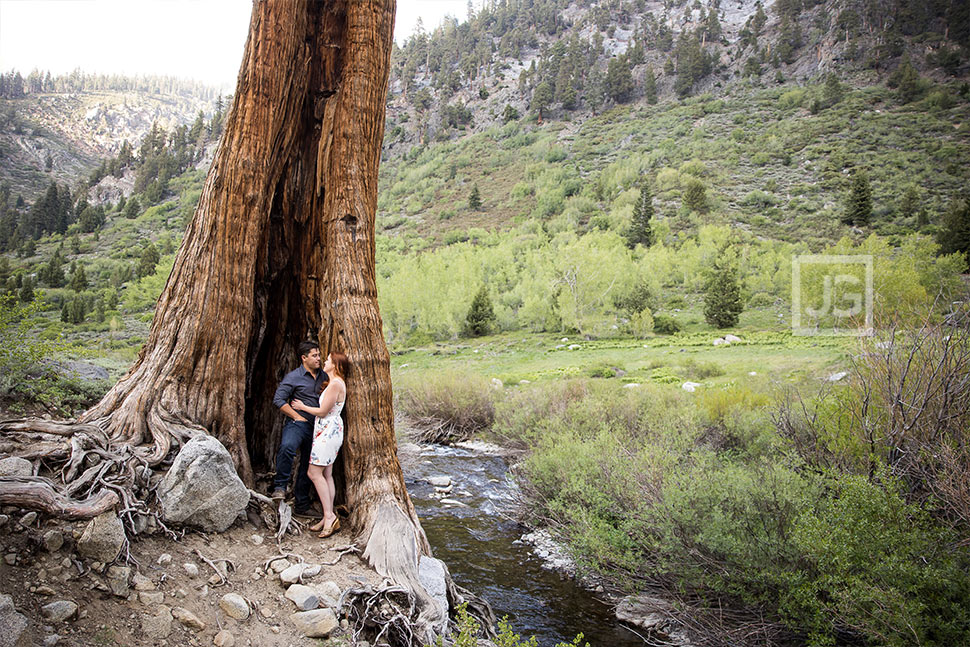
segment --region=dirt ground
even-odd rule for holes
[[[128,567],[150,580],[139,585],[147,591],[138,592],[133,585],[125,598],[110,592],[106,567],[78,558],[72,547],[88,522],[69,522],[41,517],[25,528],[19,521],[26,511],[6,507],[2,512],[10,518],[0,532],[0,592],[12,595],[16,610],[29,618],[25,644],[79,647],[123,645],[127,646],[212,645],[220,629],[233,634],[229,644],[271,646],[349,643],[347,629],[338,630],[327,642],[306,638],[288,619],[297,610],[294,603],[284,597],[285,587],[266,562],[282,555],[294,563],[323,564],[337,560],[339,553],[331,549],[349,546],[351,538],[347,528],[326,539],[318,539],[316,533],[305,532],[297,536],[287,535],[278,547],[273,531],[254,520],[238,521],[225,533],[209,535],[189,531],[178,541],[160,534],[130,542]],[[309,586],[334,581],[341,591],[364,584],[380,586],[380,578],[353,553],[347,553],[334,565],[324,565],[319,574],[307,580]],[[163,639],[149,621],[162,607],[186,609],[204,623],[204,628],[189,628],[176,619],[171,622],[171,631]],[[58,599],[77,602],[79,610],[75,618],[54,623],[44,619],[40,607]],[[237,593],[247,600],[252,611],[250,618],[240,621],[227,616],[218,603],[226,593]],[[232,564],[226,585],[210,579],[216,572],[199,554],[210,560],[228,559]],[[43,535],[51,530],[61,531],[65,544],[54,552],[44,545]],[[191,575],[184,564],[195,564],[199,575]],[[10,637],[0,635],[0,645],[7,645]],[[126,565],[124,550],[116,565]],[[225,633],[216,644],[224,644]]]

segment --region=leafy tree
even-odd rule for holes
[[[641,186],[638,201],[635,203],[630,227],[626,234],[627,243],[630,248],[635,248],[638,244],[649,248],[653,243],[653,235],[651,222],[654,212],[650,187],[645,181]]]
[[[480,194],[479,188],[476,183],[473,187],[471,192],[469,196],[468,203],[469,208],[476,211],[481,209],[483,203]]]
[[[704,293],[704,315],[707,323],[717,328],[727,328],[737,325],[740,314],[743,310],[740,281],[737,270],[723,250],[715,260],[709,274]]]
[[[858,226],[868,226],[872,213],[872,201],[871,188],[867,174],[860,169],[854,174],[847,200],[846,209],[842,220],[846,224]]]
[[[953,200],[943,218],[941,230],[938,235],[938,241],[940,245],[940,252],[944,254],[961,253],[970,264],[970,197],[965,197]]]
[[[470,336],[481,336],[489,333],[496,319],[491,301],[486,286],[482,286],[474,298],[467,313],[464,328],[465,333]]]

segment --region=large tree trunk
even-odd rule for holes
[[[345,499],[351,510],[351,526],[373,568],[416,593],[425,626],[440,626],[442,616],[417,581],[418,560],[431,552],[406,491],[396,454],[389,363],[377,302],[374,235],[378,169],[396,0],[258,0],[254,5],[248,40],[223,138],[168,281],[159,300],[148,339],[132,369],[80,421],[108,433],[110,448],[128,447],[135,456],[127,462],[158,465],[192,434],[210,433],[230,450],[241,478],[252,485],[256,469],[272,466],[283,422],[271,396],[282,374],[295,366],[298,342],[316,336],[324,352],[337,348],[349,354],[346,442],[342,454]],[[131,466],[127,482],[137,482],[139,475]]]

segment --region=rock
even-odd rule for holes
[[[56,591],[50,587],[45,585],[37,586],[33,591],[35,594],[40,595],[51,597],[56,595]]]
[[[186,627],[195,631],[202,631],[205,629],[206,625],[200,618],[190,611],[181,607],[174,607],[171,611],[172,617]]]
[[[108,511],[91,520],[78,540],[77,545],[78,555],[102,562],[110,562],[115,560],[119,554],[126,540],[123,523],[113,511]]]
[[[443,562],[433,557],[421,556],[419,561],[418,578],[421,585],[439,606],[444,625],[438,628],[441,633],[446,629],[448,618],[448,608],[446,580],[447,572]]]
[[[0,594],[0,645],[12,647],[25,647],[30,644],[29,638],[25,633],[28,623],[27,617],[17,611],[14,605],[12,597],[6,594]]]
[[[240,595],[236,593],[228,593],[221,598],[219,604],[220,608],[229,616],[237,620],[246,620],[250,614],[250,608],[248,602]]]
[[[251,544],[258,546],[263,545],[264,539],[262,535],[255,534],[250,537]]]
[[[302,611],[306,611],[316,609],[319,605],[319,598],[313,589],[307,586],[299,584],[293,584],[286,590],[285,597],[290,600]]]
[[[500,379],[496,378],[492,378],[491,381],[491,385],[493,388],[498,390],[503,388],[504,384]]]
[[[193,563],[183,563],[183,568],[188,576],[194,578],[199,575],[199,569],[197,565]]]
[[[247,507],[250,496],[249,491],[238,476],[228,451],[216,438],[206,435],[199,435],[187,442],[178,453],[171,468],[160,483],[156,492],[161,503],[163,517],[167,521],[192,525],[211,532],[224,532]]]
[[[719,338],[715,340],[714,339],[713,344],[715,346],[728,345],[731,343],[723,338]]]
[[[149,578],[138,573],[135,573],[132,578],[132,585],[136,591],[142,592],[147,591],[153,591],[156,587],[153,581]]]
[[[60,640],[60,635],[56,634],[51,634],[53,635],[46,636],[43,642],[44,647],[56,647]]]
[[[640,383],[628,383],[623,386],[624,389],[630,389],[637,388],[641,386]]]
[[[129,580],[131,576],[131,567],[112,566],[107,569],[106,579],[112,594],[118,597],[127,597],[129,593]]]
[[[284,558],[280,558],[272,561],[269,565],[271,570],[278,574],[282,572],[291,566],[291,564],[288,560]]]
[[[166,566],[172,563],[172,557],[169,553],[164,553],[159,556],[157,560],[157,564],[161,566]]]
[[[144,614],[141,618],[141,626],[142,630],[148,637],[156,639],[161,639],[165,638],[171,633],[173,616],[170,608],[161,604],[156,610],[154,614]]]
[[[628,596],[622,599],[616,608],[615,615],[618,621],[627,623],[649,631],[665,633],[666,626],[670,623],[669,613],[673,610],[673,606],[665,600],[643,595],[645,596]]]
[[[313,586],[313,588],[320,598],[321,602],[321,606],[326,606],[336,608],[337,604],[342,593],[341,588],[334,581],[328,581]]]
[[[23,515],[19,521],[20,525],[27,527],[33,525],[36,521],[38,516],[36,512],[31,511]]]
[[[9,516],[5,514],[0,514],[0,528],[2,528],[6,526],[9,522]]]
[[[568,346],[568,350],[578,350],[582,348],[581,345],[577,344],[571,344]]]
[[[18,556],[17,553],[8,553],[4,555],[4,559],[5,563],[12,566],[16,564]]]
[[[295,613],[289,616],[291,621],[301,633],[310,638],[326,638],[335,630],[340,626],[333,610],[328,608],[314,610]]]
[[[298,564],[294,564],[282,571],[279,575],[281,581],[285,584],[292,584],[300,582],[302,578],[309,578],[318,575],[321,569],[321,565]]]
[[[274,615],[272,609],[266,606],[262,606],[260,609],[260,615],[264,618],[270,618]]]
[[[688,381],[683,383],[682,388],[684,391],[691,392],[695,392],[697,388],[702,384],[690,381]]]
[[[53,623],[57,623],[62,622],[76,616],[78,610],[78,606],[75,602],[68,600],[59,600],[47,604],[41,607],[42,616],[47,620]]]
[[[732,334],[727,334],[729,335],[725,335],[724,340],[730,343],[742,342],[742,339]]]
[[[446,476],[433,476],[426,479],[430,484],[435,487],[442,488],[448,487],[452,483],[450,477]]]
[[[19,477],[28,477],[33,476],[33,468],[31,462],[21,457],[10,457],[0,460],[0,476]]]
[[[848,374],[848,372],[842,371],[843,372],[832,373],[827,379],[827,381],[832,382],[840,381],[845,378]]]
[[[143,591],[138,593],[138,598],[141,603],[147,606],[153,606],[162,604],[164,601],[164,593],[159,591]]]
[[[235,643],[235,637],[227,630],[221,630],[216,635],[213,640],[214,647],[234,647]]]
[[[43,544],[45,549],[49,552],[55,552],[63,546],[64,542],[64,536],[60,531],[52,529],[43,534]]]

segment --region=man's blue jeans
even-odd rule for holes
[[[313,423],[296,421],[291,419],[283,426],[281,442],[276,461],[276,473],[274,483],[274,489],[286,489],[290,480],[295,455],[299,449],[301,455],[294,488],[295,508],[302,509],[310,506],[310,482],[307,473],[313,434]]]

